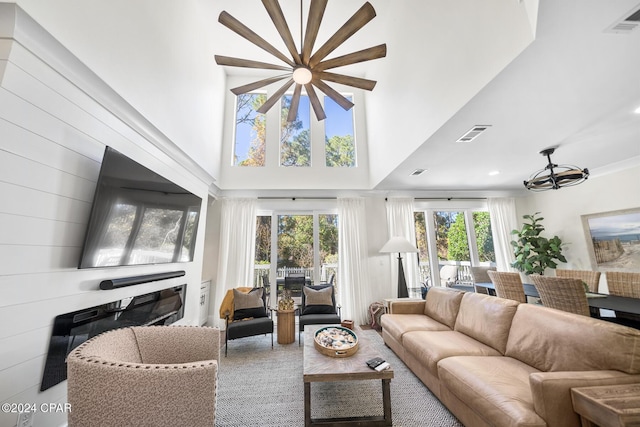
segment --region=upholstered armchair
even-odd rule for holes
[[[274,323],[270,316],[270,310],[267,310],[266,303],[266,294],[263,287],[257,288],[238,288],[227,291],[220,308],[220,316],[225,319],[226,330],[225,335],[225,357],[227,356],[229,340],[233,340],[263,334],[271,334],[271,345],[273,348],[273,337]]]
[[[68,402],[72,408],[68,415],[68,427],[93,427],[152,426],[156,427],[195,426],[213,426],[215,422],[215,409],[220,338],[220,331],[216,328],[184,326],[141,326],[123,328],[106,332],[87,341],[72,351],[67,358],[68,382]]]
[[[301,341],[301,334],[304,329],[305,325],[320,324],[341,324],[340,306],[336,304],[334,287],[328,283],[323,285],[305,286],[301,295],[301,304],[299,308],[299,335],[298,340],[299,346]]]

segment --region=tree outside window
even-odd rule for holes
[[[291,122],[287,122],[287,118],[291,104],[292,95],[286,95],[282,97],[281,119],[280,156],[280,166],[298,166],[307,167],[311,166],[311,148],[310,125],[310,104],[308,96],[300,96],[300,100],[297,115],[295,120]]]
[[[236,96],[236,126],[234,152],[234,165],[239,166],[265,166],[266,126],[266,115],[255,112],[266,100],[266,94],[249,93]]]
[[[324,121],[325,127],[325,148],[326,166],[331,167],[353,167],[356,165],[355,144],[353,120],[353,109],[349,110],[345,110],[329,97],[324,97],[324,105],[327,117]],[[352,97],[347,97],[350,101]]]

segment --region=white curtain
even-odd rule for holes
[[[339,253],[338,266],[339,300],[342,307],[342,318],[354,320],[357,325],[368,323],[368,307],[372,301],[368,271],[368,264],[365,203],[363,198],[338,198],[339,229]]]
[[[414,213],[414,202],[413,198],[388,198],[386,205],[387,214],[388,234],[389,238],[397,236],[404,237],[416,247],[416,239]],[[414,253],[408,254],[402,254],[403,260],[403,266],[407,288],[420,288],[418,256]],[[390,285],[390,295],[397,296],[397,285],[398,269],[397,254],[391,254],[392,275],[393,279]]]
[[[220,238],[217,279],[215,286],[215,306],[217,311],[228,289],[243,286],[253,287],[253,281],[255,257],[255,244],[257,199],[223,199],[221,209]],[[225,326],[215,311],[214,316],[220,327]]]
[[[512,238],[511,231],[518,228],[518,224],[515,205],[515,199],[511,198],[488,198],[487,203],[491,221],[492,234],[494,243],[494,248],[496,255],[496,262],[498,271],[517,271],[511,265],[515,258],[511,243]]]

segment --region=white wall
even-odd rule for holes
[[[171,0],[119,0],[97,1],[57,0],[53,1],[31,0],[9,0],[18,4],[68,49],[94,71],[144,116],[175,142],[208,173],[215,177],[219,176],[219,156],[222,133],[224,84],[225,78],[224,71],[216,65],[213,56],[222,42],[216,36],[218,5],[210,0],[175,1]]]
[[[183,283],[188,283],[184,324],[196,324],[199,316],[199,296],[208,190],[210,183],[175,161],[160,146],[166,143],[142,132],[143,126],[135,129],[103,106],[100,95],[111,96],[111,103],[118,99],[106,86],[91,87],[101,82],[25,15],[19,13],[14,29],[12,17],[17,13],[14,5],[0,4],[0,158],[0,296],[0,403],[53,403],[66,401],[66,381],[41,393],[39,389],[54,316]],[[78,270],[77,266],[105,145],[111,146],[204,199],[194,262],[157,266]],[[108,291],[98,290],[99,282],[104,279],[139,275],[173,270],[186,270],[184,277]],[[59,426],[66,423],[66,415],[35,413],[35,427]],[[10,427],[16,424],[16,414],[0,412],[0,427]],[[144,123],[139,116],[129,120]],[[123,104],[123,111],[131,107]]]
[[[544,217],[545,234],[548,238],[558,234],[564,243],[563,250],[568,264],[560,264],[562,268],[592,270],[595,266],[591,266],[581,215],[640,207],[640,165],[622,171],[590,177],[587,181],[577,186],[551,191],[532,193],[527,197],[516,200],[518,218],[522,224],[522,215],[538,212]],[[600,285],[603,292],[607,292],[606,283],[603,274]]]

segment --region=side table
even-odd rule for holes
[[[277,310],[277,342],[280,344],[289,344],[295,342],[295,310]]]
[[[571,388],[571,395],[574,409],[581,417],[583,427],[599,426],[604,427],[640,426],[640,384],[585,387]]]

